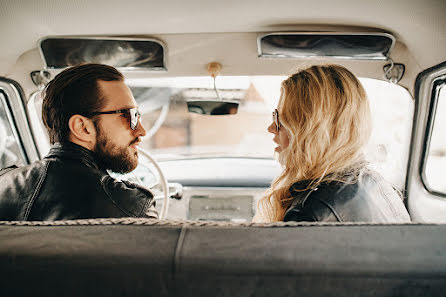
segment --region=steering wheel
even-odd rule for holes
[[[146,150],[139,148],[138,149],[139,153],[140,153],[150,161],[156,169],[159,175],[160,179],[160,183],[162,188],[163,198],[163,204],[162,208],[160,212],[160,219],[165,219],[167,215],[169,206],[169,192],[167,179],[165,177],[159,165],[156,161]]]

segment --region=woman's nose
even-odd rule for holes
[[[274,122],[273,122],[268,126],[267,131],[271,133],[276,134],[276,126]]]

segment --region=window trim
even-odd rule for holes
[[[4,124],[8,124],[12,132],[13,136],[17,143],[17,146],[20,152],[20,154],[22,158],[25,163],[29,163],[29,159],[24,149],[23,141],[22,140],[17,130],[16,126],[16,122],[13,115],[12,114],[12,109],[7,98],[8,98],[5,92],[0,88],[0,104],[4,109],[6,116],[6,123]]]
[[[24,107],[24,93],[19,84],[12,80],[0,77],[0,92],[5,96],[5,110],[15,138],[17,139],[19,148],[26,164],[29,164],[40,159],[35,145],[35,140],[29,125],[27,110]]]
[[[446,88],[446,75],[437,77],[433,80],[431,84],[432,88],[431,87],[430,103],[428,117],[425,131],[425,135],[423,148],[421,161],[420,172],[421,180],[424,187],[430,194],[441,197],[446,198],[446,193],[440,192],[435,190],[430,187],[426,174],[426,167],[429,154],[431,140],[435,121],[439,97],[440,87],[445,86]]]

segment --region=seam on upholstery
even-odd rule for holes
[[[339,222],[343,222],[343,221],[339,215],[337,213],[332,206],[325,201],[322,200],[316,197],[314,198],[316,199],[328,207],[332,212],[335,216]]]
[[[174,260],[173,265],[173,275],[175,279],[176,273],[180,273],[181,265],[181,253],[185,240],[187,230],[187,226],[183,225],[180,231],[180,232],[175,250]]]
[[[31,210],[33,204],[35,200],[40,192],[41,187],[47,175],[47,173],[50,162],[47,162],[44,167],[44,171],[39,180],[35,190],[32,195],[30,199],[28,201],[27,207],[24,216],[24,220],[27,220]]]
[[[84,219],[49,221],[0,221],[0,226],[71,226],[76,225],[80,226],[93,225],[115,225],[160,226],[182,226],[186,225],[189,227],[232,227],[255,228],[285,228],[292,227],[329,226],[387,226],[417,226],[421,227],[428,226],[445,226],[445,223],[419,223],[413,222],[397,223],[393,222],[382,223],[384,222],[376,223],[363,221],[353,222],[344,221],[340,223],[338,222],[325,222],[327,221],[311,222],[305,221],[301,222],[291,221],[285,222],[263,223],[254,223],[250,222],[238,223],[227,221],[202,221],[180,220],[173,220],[169,219],[163,220],[148,218],[139,218],[123,217],[121,218],[106,218]]]
[[[116,207],[127,216],[136,218],[137,216],[128,213],[123,209],[116,203],[108,192],[105,185],[105,180],[108,178],[112,178],[108,176],[104,176],[101,180],[102,189],[103,189],[107,196],[115,206]]]

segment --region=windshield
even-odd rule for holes
[[[271,112],[277,103],[280,91],[280,83],[286,77],[251,77],[241,76],[233,77],[225,76],[216,78],[216,85],[219,94],[214,90],[213,79],[209,77],[191,77],[156,79],[149,79],[133,81],[128,81],[139,107],[142,117],[142,122],[146,128],[147,134],[141,145],[160,159],[169,159],[189,157],[220,156],[232,156],[271,158],[274,148],[271,137],[265,128],[270,124]],[[194,100],[216,100],[220,96],[222,100],[239,102],[238,113],[227,115],[206,115],[188,112],[187,102]]]

